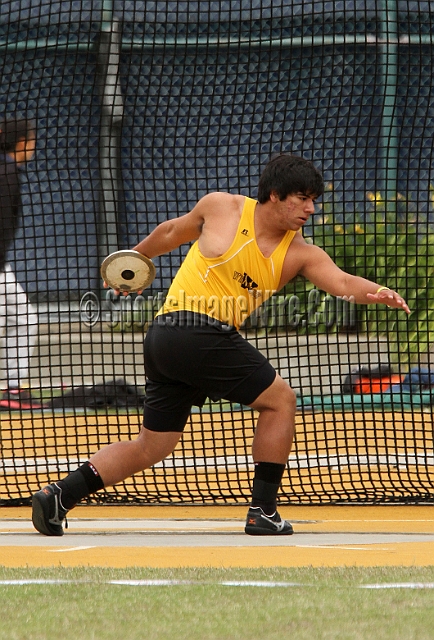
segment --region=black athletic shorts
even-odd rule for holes
[[[239,334],[236,329],[202,314],[180,311],[157,316],[148,331],[145,340],[144,350],[146,377],[146,393],[144,413],[144,426],[151,431],[173,431],[182,432],[193,405],[201,407],[208,397],[214,401],[222,398],[237,403],[249,405],[272,384],[276,376],[275,370],[264,356]]]

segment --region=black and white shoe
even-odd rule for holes
[[[293,535],[293,526],[287,521],[282,519],[277,511],[271,516],[266,515],[260,507],[250,507],[247,516],[245,528],[245,533],[249,535]]]
[[[57,484],[53,483],[45,487],[33,495],[32,500],[32,522],[37,531],[48,536],[62,536],[64,533],[63,522],[65,522],[65,528],[67,528],[66,514],[69,512],[63,506],[61,500],[62,490]]]

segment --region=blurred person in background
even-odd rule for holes
[[[35,149],[35,125],[27,119],[11,117],[0,123],[0,382],[1,386],[0,407],[12,409],[25,409],[34,407],[30,393],[24,386],[28,383],[30,358],[36,338],[37,328],[37,316],[22,287],[17,281],[10,265],[7,261],[7,252],[11,247],[19,224],[22,211],[21,200],[20,175],[28,161],[32,159]]]

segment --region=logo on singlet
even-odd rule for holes
[[[248,233],[248,229],[243,229],[241,232],[243,235],[248,236],[249,232]]]
[[[255,291],[259,285],[246,273],[242,273],[234,271],[233,279],[238,281],[243,289],[247,289],[254,297],[258,297],[263,294],[259,291]]]
[[[241,283],[241,287],[245,289],[251,290],[257,288],[258,284],[254,282],[252,278],[245,273],[243,275],[243,279]]]

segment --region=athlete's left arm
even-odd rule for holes
[[[406,302],[400,294],[392,290],[380,287],[385,286],[360,277],[349,274],[338,267],[325,251],[315,245],[311,245],[303,241],[305,246],[298,245],[297,250],[300,255],[300,268],[298,272],[305,277],[319,289],[340,297],[362,304],[381,303],[393,308],[401,308],[409,314],[410,310]]]

